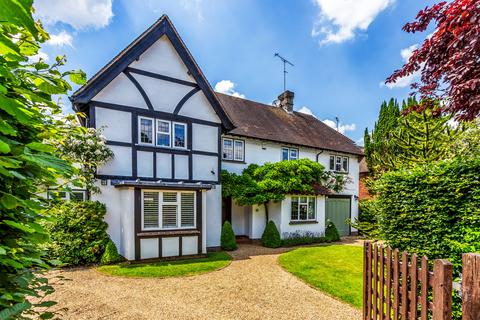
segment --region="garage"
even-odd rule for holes
[[[350,234],[350,225],[346,222],[351,216],[351,198],[347,196],[345,197],[335,197],[329,196],[326,200],[326,212],[325,216],[326,222],[329,220],[333,222],[337,228],[340,236],[345,236]]]

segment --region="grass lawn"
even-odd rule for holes
[[[211,271],[217,270],[226,266],[231,262],[231,256],[224,252],[216,252],[214,253],[209,253],[206,258],[160,262],[156,263],[134,264],[130,264],[122,263],[114,265],[107,265],[98,267],[97,270],[108,275],[130,277],[166,277],[185,276],[205,273]]]
[[[362,308],[363,264],[363,248],[359,246],[337,245],[327,245],[325,246],[302,248],[287,252],[281,255],[279,259],[280,265],[290,272],[313,286],[358,308]]]

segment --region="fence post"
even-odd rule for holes
[[[364,248],[363,253],[364,257],[363,266],[363,319],[366,320],[368,319],[367,314],[367,309],[368,297],[369,293],[367,289],[368,269],[368,263],[369,259],[368,258],[369,250],[369,245],[368,241],[364,241]]]
[[[433,271],[434,275],[433,284],[433,320],[447,320],[451,319],[452,307],[452,264],[446,260],[440,259],[434,260],[434,266]]]
[[[480,312],[480,254],[467,253],[469,254],[463,254],[462,259],[462,320],[473,320],[478,319]]]

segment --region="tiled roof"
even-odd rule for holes
[[[363,155],[362,150],[351,140],[342,134],[310,115],[298,112],[288,113],[281,108],[223,94],[217,92],[216,94],[228,116],[233,122],[235,129],[229,131],[230,134],[235,135],[266,140],[295,145],[359,155]]]

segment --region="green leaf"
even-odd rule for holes
[[[13,25],[19,26],[23,26],[31,35],[37,39],[38,31],[35,25],[34,21],[31,16],[32,5],[32,1],[8,0],[10,1],[2,1],[2,5],[0,7],[0,14],[1,20],[6,21]]]
[[[8,220],[4,220],[3,223],[11,227],[24,231],[24,232],[33,233],[35,232],[35,229],[29,227],[29,226],[15,222],[15,221]]]
[[[86,80],[86,73],[81,70],[77,70],[69,72],[69,78],[72,82],[76,84],[81,85],[85,84]]]
[[[1,247],[0,248],[0,255],[6,255],[6,251],[5,248]]]
[[[6,209],[11,209],[15,208],[20,205],[20,201],[17,200],[19,199],[10,194],[6,193],[4,193],[2,197],[0,199],[0,204]]]
[[[30,119],[30,112],[27,111],[21,103],[14,99],[8,98],[2,95],[0,95],[0,109],[4,110],[6,112],[17,119],[20,123],[24,124],[28,124],[28,123]]]
[[[5,135],[16,136],[17,132],[8,122],[2,119],[0,119],[0,133],[4,134]]]
[[[55,151],[55,149],[53,146],[41,143],[35,142],[33,142],[26,145],[30,149],[42,152],[51,153]]]
[[[50,319],[54,317],[54,313],[52,312],[45,312],[41,314],[40,317],[42,319]]]
[[[20,57],[19,50],[18,46],[9,39],[2,34],[0,34],[0,54],[5,55],[9,54],[12,55]]]
[[[20,314],[31,307],[31,304],[27,301],[19,303],[18,303],[12,306],[1,311],[0,312],[0,319],[2,320],[11,319]]]
[[[0,141],[0,153],[9,153],[11,150],[9,145],[1,140]]]

